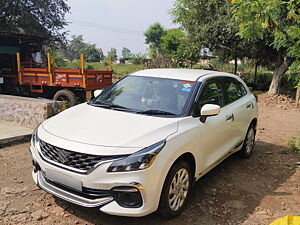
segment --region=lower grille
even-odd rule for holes
[[[57,183],[46,178],[44,179],[50,184],[56,187],[69,192],[85,198],[90,199],[98,199],[102,198],[111,197],[113,193],[112,192],[111,190],[104,190],[92,189],[84,187],[82,187],[82,191],[75,190],[62,184]]]
[[[57,197],[73,203],[76,204],[86,207],[97,207],[102,206],[109,203],[113,201],[113,197],[111,196],[107,197],[103,197],[109,195],[109,191],[103,190],[97,190],[98,194],[98,196],[96,197],[85,190],[81,191],[74,190],[67,187],[60,186],[60,185],[56,183],[52,183],[44,177],[41,171],[37,171],[37,184],[40,188],[53,195]]]
[[[81,153],[67,150],[51,145],[41,140],[40,141],[40,148],[42,156],[51,162],[54,162],[59,164],[65,166],[69,167],[72,171],[72,169],[76,172],[86,172],[93,168],[97,164],[102,161],[110,158],[112,157],[104,156],[100,156]]]

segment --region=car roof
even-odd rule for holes
[[[135,72],[129,75],[139,76],[154,77],[160,78],[175,79],[182,80],[195,81],[199,79],[200,77],[199,81],[203,81],[205,79],[209,77],[220,76],[226,76],[238,78],[235,75],[227,73],[214,71],[198,69],[147,69],[141,71]]]

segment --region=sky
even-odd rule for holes
[[[129,48],[134,53],[146,53],[147,49],[147,45],[145,43],[144,31],[152,24],[159,22],[167,29],[177,27],[176,25],[172,24],[172,19],[168,12],[173,7],[173,0],[69,0],[67,1],[71,8],[70,13],[65,17],[70,24],[66,28],[69,32],[69,36],[82,34],[85,41],[92,44],[96,44],[98,48],[102,48],[105,54],[112,48],[116,48],[119,56],[120,54],[123,47]]]

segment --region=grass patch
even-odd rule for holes
[[[293,137],[289,139],[288,144],[289,146],[293,151],[294,152],[299,154],[300,152],[300,137]]]

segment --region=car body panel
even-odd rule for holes
[[[49,133],[64,139],[85,144],[106,147],[135,148],[143,148],[165,139],[168,136],[177,131],[177,118],[168,118],[156,117],[120,111],[102,108],[89,105],[86,102],[77,106],[71,108],[46,121],[42,125],[43,129]]]

